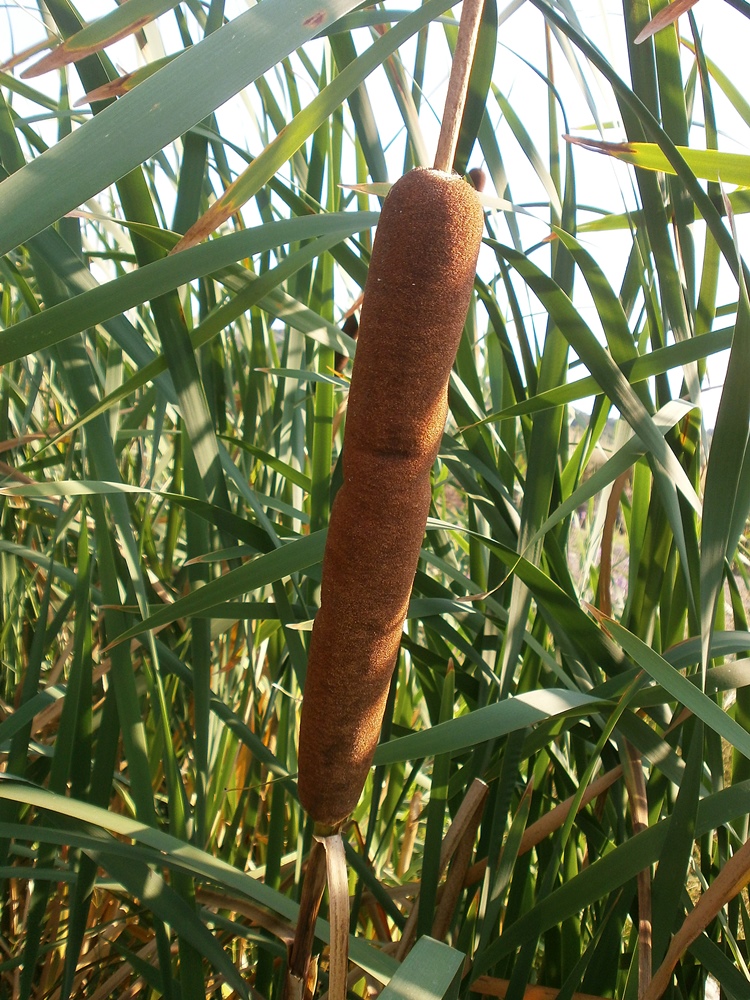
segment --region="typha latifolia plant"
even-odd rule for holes
[[[457,967],[461,992],[519,999],[530,989],[576,996],[703,999],[709,975],[729,998],[746,995],[748,718],[746,554],[748,385],[746,244],[748,112],[732,44],[747,49],[749,23],[742,2],[654,7],[629,2],[601,17],[582,4],[483,5],[464,114],[441,113],[460,13],[441,1],[359,8],[348,1],[79,4],[50,0],[38,8],[6,5],[0,39],[0,569],[0,997],[282,997],[286,989],[332,989],[448,992]],[[327,656],[342,639],[352,680],[330,700]],[[400,204],[411,232],[430,225],[429,254],[402,235],[380,248]],[[439,117],[457,123],[457,150],[433,172]],[[315,922],[308,900],[323,894],[328,852],[334,887]],[[363,289],[361,353],[350,336]],[[428,277],[445,251],[445,281]],[[422,298],[397,284],[409,273]],[[485,213],[476,281],[471,271]]]

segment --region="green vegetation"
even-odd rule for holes
[[[349,363],[356,350],[346,318],[359,304],[383,185],[416,164],[428,164],[456,20],[448,1],[358,7],[349,0],[264,0],[252,8],[226,0],[126,0],[87,30],[70,0],[39,3],[52,43],[70,37],[41,78],[20,76],[43,52],[0,71],[0,593],[0,998],[280,998],[312,828],[297,800],[297,724],[331,500],[340,483]],[[720,52],[704,52],[693,11],[636,46],[650,13],[646,0],[623,0],[612,65],[597,48],[602,23],[581,5],[530,0],[507,19],[487,0],[455,169],[485,169],[486,233],[472,305],[450,384],[448,425],[433,473],[433,501],[379,750],[346,836],[351,895],[351,991],[387,984],[389,997],[538,996],[528,985],[621,1000],[702,1000],[709,974],[728,1000],[747,998],[750,763],[750,678],[746,526],[750,500],[750,299],[734,223],[749,209],[750,161],[728,145],[748,142],[750,110]],[[705,424],[700,393],[711,357],[723,351],[729,359],[716,422]],[[143,67],[122,81],[105,45],[131,29]],[[319,994],[328,986],[328,924],[318,922]],[[725,5],[728,32],[750,32],[744,0]],[[627,195],[591,183],[615,163],[602,152],[642,167],[612,166]],[[514,18],[526,18],[528,51],[504,48]],[[9,32],[0,58],[23,45]],[[91,103],[71,107],[82,86]]]

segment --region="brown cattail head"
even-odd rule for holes
[[[356,341],[358,337],[359,322],[354,312],[347,316],[342,325],[342,331]],[[349,357],[337,351],[335,354],[335,371],[340,374],[344,371]]]
[[[447,410],[447,384],[470,302],[483,226],[482,210],[474,190],[459,177],[434,170],[416,169],[395,183],[383,205],[366,285],[350,391],[343,460],[343,483],[332,509],[324,560],[320,607],[312,633],[302,712],[299,751],[299,790],[301,802],[315,821],[332,827],[343,821],[357,803],[375,750],[421,546],[431,497],[430,472],[439,448]]]
[[[473,168],[468,171],[467,177],[478,192],[482,192],[485,187],[487,178],[485,172],[480,168]]]

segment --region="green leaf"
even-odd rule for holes
[[[194,613],[207,611],[249,592],[309,568],[322,560],[327,530],[321,530],[310,535],[282,543],[279,547],[228,573],[169,605],[121,634],[116,640],[118,644],[152,629],[159,628],[176,620]]]
[[[713,701],[704,694],[654,650],[617,622],[607,618],[606,627],[614,639],[631,658],[678,702],[683,705],[746,757],[750,759],[750,735]]]
[[[502,935],[490,944],[481,961],[472,969],[472,979],[482,974],[504,956],[511,954],[523,943],[530,930],[543,932],[623,886],[645,868],[655,863],[664,847],[669,831],[668,821],[662,820],[641,833],[621,843],[553,892],[511,924],[504,927]],[[699,803],[696,830],[697,837],[726,824],[730,823],[747,812],[740,784],[706,797]],[[750,783],[744,781],[745,795],[750,789]]]
[[[549,719],[574,715],[586,715],[590,711],[599,711],[604,703],[591,695],[551,688],[509,698],[425,730],[395,739],[378,747],[374,759],[375,764],[387,764],[453,752],[480,744]]]
[[[726,559],[732,559],[734,555],[729,546],[735,547],[738,539],[733,534],[736,524],[745,525],[748,514],[746,499],[739,488],[748,439],[747,429],[750,424],[750,395],[747,390],[750,373],[750,301],[743,274],[740,284],[740,296],[736,324],[706,470],[701,541],[701,626],[703,638],[703,670],[707,670],[711,636],[718,603],[721,598]]]
[[[367,76],[384,63],[402,43],[452,5],[446,0],[428,0],[413,13],[402,19],[361,55],[347,64],[328,86],[321,90],[305,108],[290,121],[188,232],[178,248],[193,246],[216,230],[218,226],[244,205],[292,156],[304,143],[362,83]]]
[[[3,219],[0,257],[39,232],[162,149],[355,5],[355,0],[332,0],[323,10],[317,0],[264,0],[198,43],[44,153],[0,183],[0,215]]]
[[[692,485],[648,413],[614,360],[603,348],[570,300],[553,280],[523,255],[512,249],[488,240],[492,247],[504,256],[524,278],[546,308],[601,388],[618,408],[636,433],[668,474],[694,509],[700,511],[701,505]]]
[[[382,1000],[457,1000],[465,956],[460,952],[425,935],[419,939],[381,994]]]
[[[258,879],[191,845],[159,830],[148,827],[128,817],[15,781],[0,782],[0,798],[21,802],[80,821],[127,838],[168,855],[191,873],[239,894],[290,921],[296,921],[298,906],[291,899],[266,886]],[[361,939],[350,942],[350,953],[354,961],[385,984],[394,974],[398,966],[394,960]],[[327,941],[328,929],[325,921],[319,921],[316,931]],[[104,841],[102,849],[106,851],[108,841]]]
[[[44,58],[24,72],[24,77],[37,76],[69,64],[97,51],[102,48],[119,40],[140,29],[154,19],[177,5],[177,0],[128,0],[119,7],[88,25],[69,38]]]
[[[243,258],[291,243],[323,236],[336,240],[367,229],[376,224],[378,216],[374,213],[342,213],[279,221],[226,236],[177,255],[156,261],[42,311],[0,333],[0,365],[59,343],[77,333],[94,326],[195,279],[220,271]],[[165,369],[163,364],[154,374]]]
[[[675,146],[689,168],[698,178],[711,181],[750,187],[750,155],[723,152],[715,149],[695,149],[683,146]],[[638,142],[628,142],[616,143],[579,137],[565,136],[567,141],[599,153],[611,156],[622,161],[644,169],[677,175],[677,171],[660,147],[656,143]]]
[[[113,876],[134,897],[138,899],[165,923],[174,928],[176,932],[210,962],[216,971],[221,973],[240,995],[247,998],[248,992],[242,977],[225,951],[200,920],[195,910],[150,867],[132,858],[125,859],[115,854],[108,854],[105,850],[89,851],[90,856]]]

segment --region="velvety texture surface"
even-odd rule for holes
[[[476,193],[463,179],[432,170],[416,169],[395,183],[383,206],[366,284],[348,406],[343,459],[343,484],[333,504],[323,566],[321,604],[312,632],[301,720],[299,751],[299,790],[301,802],[314,820],[330,826],[342,821],[357,804],[377,744],[391,675],[395,664],[430,504],[430,471],[438,452],[447,413],[447,386],[468,309],[483,228],[483,215]]]

